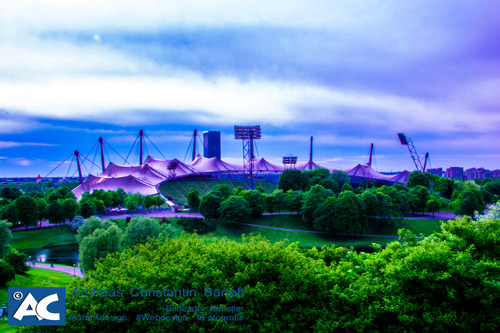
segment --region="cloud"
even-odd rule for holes
[[[55,144],[42,143],[28,142],[22,142],[4,141],[0,141],[0,149],[17,147],[26,146],[36,146],[47,147],[58,146]]]

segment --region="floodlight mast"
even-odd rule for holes
[[[418,171],[424,172],[425,167],[423,167],[418,154],[414,145],[410,137],[409,137],[402,133],[397,133],[398,137],[402,145],[406,145],[407,146],[411,156],[413,160],[417,170]]]
[[[254,150],[254,145],[253,141],[261,138],[261,130],[260,125],[252,126],[239,126],[235,125],[234,127],[235,139],[242,140],[243,151],[244,169],[244,173],[246,177],[247,169],[249,173],[250,183],[249,185],[250,189],[254,189],[253,174]]]

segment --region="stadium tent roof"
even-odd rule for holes
[[[145,182],[151,184],[156,185],[167,179],[167,176],[154,169],[148,164],[144,164],[140,166],[123,166],[117,165],[111,162],[108,165],[106,169],[99,177],[108,177],[112,178],[129,176],[129,175],[133,176],[137,179]]]
[[[122,188],[125,192],[134,193],[139,193],[143,195],[154,195],[159,193],[154,185],[138,179],[131,175],[123,177],[110,178],[104,177],[98,177],[90,174],[81,185],[72,190],[78,200],[80,200],[83,193],[87,192],[91,193],[96,189],[110,190],[115,191],[119,188]]]
[[[297,168],[302,171],[308,170],[312,170],[317,168],[321,168],[321,166],[312,161],[308,161],[307,163],[300,165]]]
[[[278,165],[273,164],[267,161],[263,158],[257,158],[259,159],[254,159],[253,166],[253,170],[256,172],[281,172],[283,171],[283,167]]]
[[[345,171],[350,177],[369,178],[369,179],[385,181],[389,182],[406,183],[408,179],[409,175],[409,171],[403,171],[402,173],[395,175],[385,175],[378,172],[374,170],[368,165],[363,165],[359,164],[351,169]]]
[[[193,161],[190,166],[198,173],[219,172],[229,172],[242,171],[243,167],[241,166],[233,165],[216,158],[217,157],[207,158],[203,157],[199,154]]]
[[[177,165],[174,169],[176,176],[183,176],[189,174],[195,173],[194,169],[188,165],[182,162],[177,159],[169,160],[159,160],[155,159],[150,156],[149,155],[143,163],[148,165],[157,171],[162,174],[169,175],[170,173],[169,167],[172,163],[176,163]]]
[[[409,177],[411,173],[410,172],[405,170],[405,171],[402,172],[391,177],[391,181],[397,183],[406,184],[408,181]]]

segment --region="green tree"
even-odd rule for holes
[[[125,207],[129,210],[135,210],[138,208],[139,204],[139,200],[137,197],[133,196],[130,196],[126,198],[124,203]]]
[[[346,191],[339,194],[338,198],[330,197],[326,199],[322,206],[324,213],[318,215],[314,222],[315,229],[335,233],[340,233],[355,234],[362,233],[367,223],[367,218],[363,201],[350,191]]]
[[[57,201],[52,201],[49,207],[47,216],[49,221],[52,223],[56,224],[63,223],[65,219],[65,216],[63,206]]]
[[[423,173],[419,171],[413,171],[410,175],[408,179],[407,185],[408,187],[423,186],[427,188],[428,190],[430,187],[430,180],[431,174],[429,173]]]
[[[28,228],[28,226],[36,225],[38,220],[39,214],[36,202],[31,196],[23,195],[16,199],[14,203],[19,213],[18,218],[22,225]]]
[[[333,170],[331,174],[331,179],[338,184],[339,189],[340,188],[345,184],[350,182],[350,178],[348,174],[345,172],[341,170]]]
[[[277,211],[280,213],[284,210],[286,209],[286,196],[282,189],[278,189],[274,191],[273,191],[269,197],[273,198],[272,199],[273,211]]]
[[[4,260],[0,259],[0,287],[6,287],[7,283],[15,278],[15,272],[13,268],[6,262]]]
[[[77,215],[80,209],[79,205],[74,198],[67,198],[63,199],[61,203],[62,205],[63,210],[64,218],[70,220]]]
[[[12,235],[10,230],[9,228],[13,225],[6,220],[0,220],[0,258],[4,257],[3,256],[8,250],[10,246],[10,240],[12,239]]]
[[[1,218],[9,221],[16,225],[19,220],[19,214],[20,214],[15,203],[11,202],[3,208]]]
[[[346,191],[350,191],[352,192],[354,191],[352,187],[349,183],[344,183],[342,186],[340,191],[342,192]]]
[[[304,195],[302,191],[298,191],[290,190],[286,192],[285,197],[287,210],[291,212],[297,212],[297,213],[301,211],[303,201],[303,197]]]
[[[132,218],[125,231],[124,238],[124,247],[131,247],[138,244],[145,244],[149,238],[157,238],[161,234],[162,228],[157,220],[151,218],[143,217],[139,217],[135,218]]]
[[[223,200],[223,198],[220,193],[216,192],[217,193],[209,192],[203,196],[200,202],[199,211],[201,215],[208,219],[216,219],[219,215],[219,208]]]
[[[165,205],[165,201],[166,202],[164,198],[159,195],[155,195],[153,196],[154,204],[157,208],[160,208],[164,203]]]
[[[302,190],[306,188],[308,184],[308,177],[302,174],[300,170],[294,169],[285,169],[281,174],[278,181],[278,188],[283,190],[285,193],[291,190],[295,191]]]
[[[108,220],[102,220],[99,218],[94,216],[89,218],[85,219],[84,223],[79,227],[76,237],[77,242],[80,243],[82,242],[83,238],[91,234],[97,229],[107,229],[113,225],[113,222],[112,222]]]
[[[334,281],[329,281],[329,268],[320,260],[307,256],[295,245],[286,246],[283,242],[271,243],[259,237],[245,238],[239,243],[223,239],[215,239],[209,243],[196,236],[166,241],[152,240],[145,245],[114,254],[97,263],[95,271],[89,272],[85,278],[75,280],[73,287],[79,290],[106,289],[124,290],[124,297],[67,297],[67,316],[74,314],[108,313],[113,309],[130,318],[135,318],[138,313],[154,313],[169,315],[164,309],[168,305],[181,304],[185,307],[203,305],[208,315],[230,315],[209,310],[212,305],[243,307],[243,311],[236,310],[232,315],[244,315],[244,321],[222,321],[216,322],[205,320],[165,321],[143,322],[134,320],[127,322],[127,330],[165,332],[179,331],[206,332],[210,331],[245,332],[259,331],[280,332],[333,331],[335,325],[332,321],[331,290],[335,288]],[[131,297],[129,290],[133,287],[151,290],[153,285],[155,289],[176,290],[197,290],[196,294],[189,297]],[[90,324],[77,321],[68,321],[66,329],[74,331],[83,330],[92,324],[92,331],[123,331],[123,323],[95,321]],[[245,296],[206,297],[203,288],[243,290]]]
[[[25,254],[13,248],[10,248],[7,252],[4,257],[5,262],[7,262],[12,268],[16,274],[28,272],[29,268],[25,263],[28,261],[28,256]]]
[[[219,211],[220,211],[220,216],[222,220],[227,221],[246,222],[251,215],[252,211],[248,202],[243,197],[239,196],[231,196],[225,200],[221,203]]]
[[[91,217],[92,216],[96,213],[95,208],[92,204],[91,202],[85,201],[87,202],[82,202],[80,206],[80,213],[82,217],[87,218]]]
[[[215,186],[214,186],[211,191],[211,192],[216,193],[216,192],[220,193],[220,194],[224,200],[231,196],[233,192],[233,188],[228,184],[220,184]]]
[[[265,195],[260,192],[261,191],[255,190],[245,190],[247,191],[242,191],[240,194],[248,203],[250,207],[251,211],[251,216],[255,218],[256,217],[260,217],[264,213],[266,205],[265,204]]]
[[[47,201],[44,197],[40,198],[36,197],[38,198],[35,198],[36,204],[38,211],[38,220],[41,221],[47,218],[49,206]]]
[[[302,213],[302,217],[305,223],[312,224],[317,215],[316,209],[325,201],[326,195],[325,190],[323,186],[318,184],[311,187],[309,191],[305,192],[303,199],[303,203],[301,209]]]
[[[423,212],[425,212],[426,204],[430,197],[430,194],[428,188],[424,186],[420,185],[417,185],[410,190],[410,194],[415,196],[417,198],[418,202],[418,211]]]
[[[440,203],[438,199],[433,195],[432,195],[426,204],[426,207],[428,211],[432,212],[434,218],[435,215],[436,210],[437,211],[439,212],[440,207]]]
[[[146,196],[143,201],[144,205],[144,207],[148,208],[148,209],[153,206],[155,201],[153,197],[154,196]]]
[[[361,198],[363,201],[365,205],[365,210],[368,217],[373,217],[380,216],[380,210],[379,201],[378,201],[376,192],[375,192],[371,190],[366,190],[361,194]]]
[[[11,200],[15,200],[16,199],[22,195],[21,191],[17,188],[8,187],[4,187],[1,192],[1,197]]]
[[[87,273],[95,268],[95,263],[98,259],[106,257],[108,254],[120,251],[122,248],[123,232],[114,224],[109,227],[110,228],[104,229],[98,228],[93,231],[92,234],[85,236],[82,240],[79,247],[79,256],[81,264],[81,269]]]
[[[200,203],[200,191],[195,189],[191,189],[188,193],[187,195],[188,205],[193,209],[197,211],[199,209]]]
[[[480,214],[483,213],[486,208],[486,204],[479,189],[470,188],[465,190],[451,203],[451,205],[457,215],[464,215],[473,216],[475,211],[478,211]]]

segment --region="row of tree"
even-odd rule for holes
[[[195,236],[164,240],[151,240],[143,246],[138,246],[108,256],[96,264],[96,269],[67,287],[67,304],[68,314],[90,315],[96,313],[116,313],[117,309],[130,319],[145,313],[172,316],[176,313],[166,311],[167,304],[196,307],[200,310],[182,313],[189,318],[181,321],[158,321],[92,322],[70,321],[67,328],[72,330],[161,331],[289,331],[305,332],[360,331],[497,331],[500,326],[500,238],[500,210],[495,206],[489,215],[473,221],[467,216],[443,223],[442,231],[420,240],[408,231],[400,231],[401,238],[385,247],[374,246],[375,253],[359,253],[343,248],[300,249],[298,244],[270,243],[261,237],[243,237],[241,244],[226,239],[208,240]],[[196,290],[196,295],[169,297],[132,297],[128,291],[133,287],[141,289]],[[124,291],[123,297],[69,297],[74,288],[81,290],[104,289],[120,289]],[[244,296],[206,297],[203,289],[208,287],[214,289],[244,289]],[[196,319],[200,315],[211,316],[232,315],[244,316],[244,320],[213,321]],[[211,310],[211,306],[241,307],[245,310],[222,314]],[[354,193],[343,194],[347,200],[351,200]]]
[[[200,192],[193,189],[188,193],[188,203],[193,209],[197,209],[206,219],[219,219],[227,221],[245,222],[252,218],[259,217],[266,211],[270,213],[286,211],[301,213],[304,221],[316,230],[335,233],[362,233],[369,224],[379,225],[416,212],[435,212],[448,206],[452,207],[457,214],[473,216],[475,211],[482,213],[486,207],[486,203],[497,197],[497,187],[500,182],[491,181],[482,186],[474,182],[465,182],[436,177],[426,173],[415,172],[411,174],[407,185],[397,184],[390,186],[378,184],[370,188],[359,186],[354,190],[349,184],[349,177],[344,171],[335,170],[331,173],[326,169],[319,168],[311,171],[285,170],[280,177],[278,184],[280,188],[267,196],[261,188],[254,190],[244,190],[240,187],[233,189],[227,184],[217,186],[200,198]],[[450,194],[448,198],[441,193]]]

